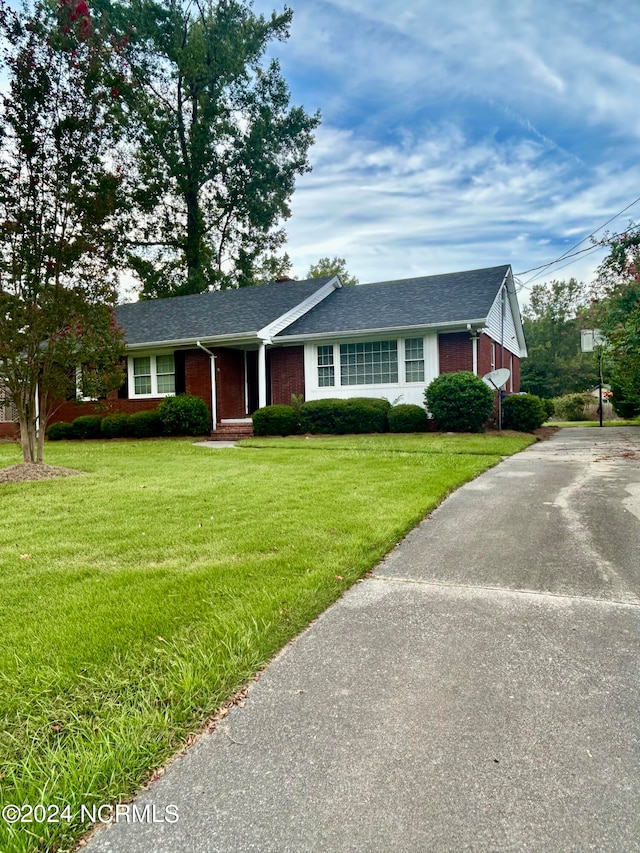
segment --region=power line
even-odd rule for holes
[[[555,260],[546,264],[514,274],[520,277],[529,273],[545,270],[555,265],[566,258],[573,257],[591,251],[595,251],[595,249],[587,249],[577,252],[573,255],[568,254],[579,247],[583,243],[590,239],[594,238],[596,233],[604,228],[639,202],[640,202],[640,195],[636,199],[597,228],[589,235],[581,240],[577,243],[569,248]],[[526,282],[521,286],[525,287],[530,282]],[[533,278],[538,278],[538,275]]]

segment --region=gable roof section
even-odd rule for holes
[[[329,292],[340,283],[333,276],[299,281],[289,281],[231,290],[225,290],[163,299],[145,300],[118,306],[116,310],[116,320],[124,328],[128,346],[156,346],[219,338],[249,338],[257,336],[258,331],[273,324],[295,310],[303,303],[313,304],[315,295],[322,299],[324,291]]]
[[[427,326],[443,326],[469,323],[480,324],[485,322],[503,283],[510,272],[510,265],[491,268],[348,287],[335,291],[306,314],[277,335],[276,340],[280,340],[337,334],[360,333]]]

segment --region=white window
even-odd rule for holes
[[[424,342],[422,338],[405,339],[405,372],[406,382],[424,382],[425,377],[424,356]]]
[[[318,387],[331,387],[335,385],[334,349],[332,345],[323,345],[317,347],[317,360],[318,382]]]
[[[8,391],[0,386],[0,422],[7,422],[12,423],[18,421],[17,411],[15,405],[8,398]]]
[[[398,382],[398,367],[397,340],[346,344],[340,346],[341,385],[385,384]]]
[[[175,394],[175,362],[173,353],[168,354],[159,354],[129,357],[129,385],[131,397],[148,396],[166,396]]]

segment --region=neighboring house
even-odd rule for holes
[[[17,423],[17,413],[14,405],[6,397],[2,384],[0,384],[0,438],[14,437],[16,435]]]
[[[273,283],[255,287],[132,303],[117,307],[116,318],[125,330],[127,345],[127,380],[120,390],[109,395],[105,407],[110,411],[132,412],[156,407],[164,396],[181,393],[195,394],[205,401],[212,415],[212,430],[220,437],[250,429],[250,415],[266,404],[290,403],[292,393],[310,400],[331,397],[370,396],[423,405],[425,385],[441,373],[467,369],[481,375],[497,367],[508,367],[512,373],[506,391],[519,391],[520,359],[527,354],[511,267],[507,265],[487,269],[345,287],[335,277]],[[53,420],[70,420],[94,410],[97,404],[70,402],[63,404]]]

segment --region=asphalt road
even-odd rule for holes
[[[324,851],[640,851],[640,428],[567,429],[507,461],[456,492],[398,546],[368,579],[356,585],[280,655],[251,688],[248,699],[182,757],[135,802],[140,811],[150,805],[145,822],[120,822],[98,831],[85,849],[90,852],[207,853],[214,851]]]

